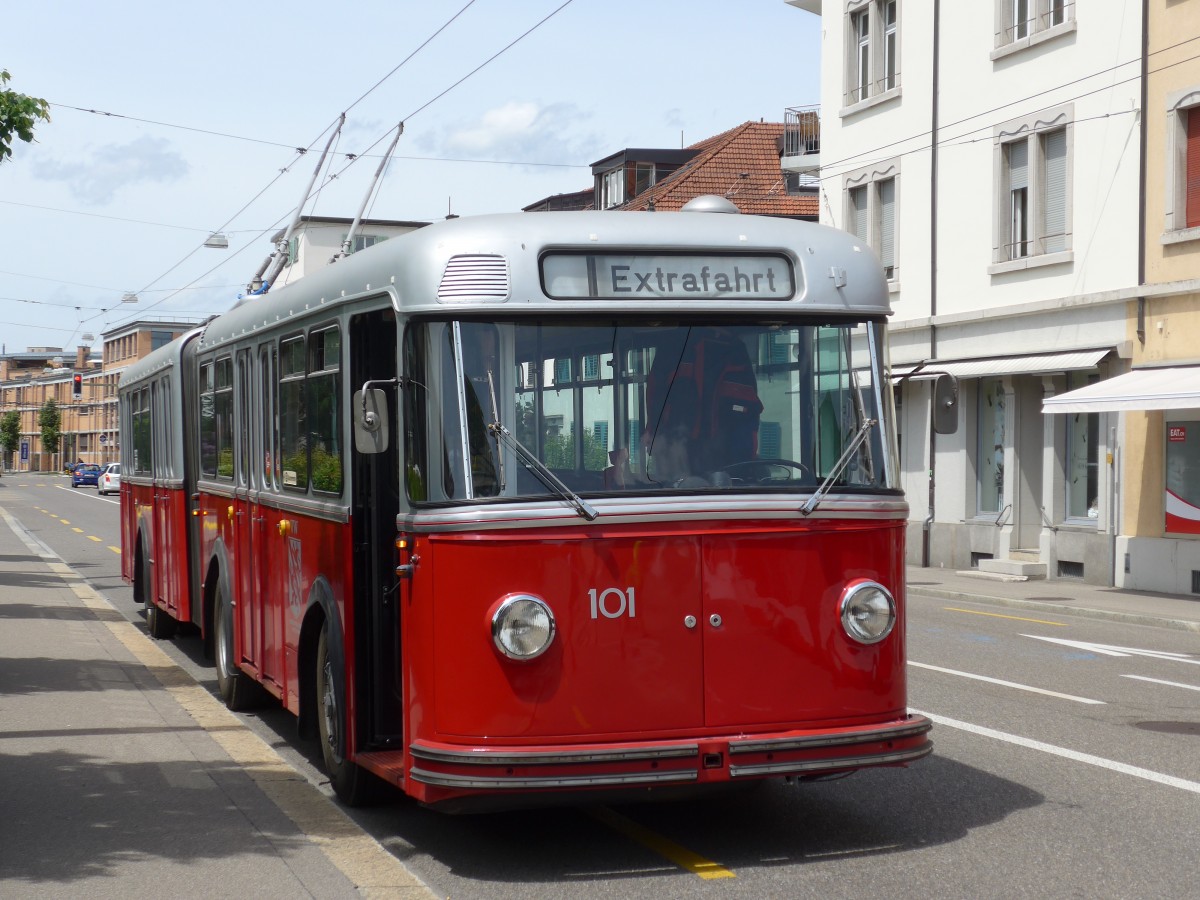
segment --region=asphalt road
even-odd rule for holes
[[[839,781],[793,786],[775,782],[732,796],[669,804],[557,809],[458,817],[429,812],[402,798],[378,808],[350,811],[355,820],[437,892],[452,898],[626,897],[1148,897],[1200,895],[1196,845],[1200,824],[1200,651],[1195,633],[912,596],[909,621],[910,705],[935,719],[935,755],[909,768],[866,772]],[[72,490],[65,478],[5,476],[0,482],[0,503],[134,622],[144,621],[120,575],[116,498],[99,498],[93,489]],[[323,783],[314,746],[297,740],[290,715],[270,709],[244,719],[312,782]],[[215,691],[213,671],[195,638],[182,637],[162,645],[177,664]]]

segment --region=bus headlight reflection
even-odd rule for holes
[[[840,602],[840,617],[844,629],[851,638],[863,644],[874,644],[886,638],[895,624],[896,614],[894,601],[887,589],[874,581],[862,581],[850,585],[843,593]]]
[[[555,619],[549,607],[542,599],[530,595],[518,594],[505,598],[492,616],[492,635],[495,645],[504,656],[516,660],[531,660],[542,654],[552,643],[555,633]]]

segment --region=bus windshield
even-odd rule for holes
[[[887,334],[882,323],[829,321],[727,323],[697,319],[603,322],[573,317],[501,321],[445,320],[412,322],[405,335],[405,468],[409,499],[417,504],[489,499],[528,499],[555,494],[550,478],[522,460],[523,448],[567,488],[580,495],[772,491],[810,494],[827,479],[836,491],[874,492],[898,488],[891,433],[892,391],[884,373]],[[520,446],[504,440],[506,430]]]

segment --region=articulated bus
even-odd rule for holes
[[[273,698],[297,716],[302,734],[318,738],[335,793],[347,804],[363,803],[382,779],[426,805],[453,811],[587,799],[669,796],[771,778],[816,779],[916,761],[931,751],[929,720],[906,709],[904,539],[908,507],[899,487],[893,401],[887,366],[888,288],[877,260],[858,238],[814,223],[744,215],[722,198],[701,198],[676,213],[556,212],[455,218],[385,241],[280,289],[248,298],[127,369],[121,380],[123,577],[132,583],[154,638],[170,638],[181,624],[204,638],[225,703],[238,710]]]

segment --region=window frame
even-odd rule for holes
[[[845,7],[845,52],[841,116],[846,116],[899,97],[901,92],[901,0],[847,0]]]
[[[995,13],[994,47],[989,56],[995,61],[1027,49],[1076,30],[1076,0],[995,0]]]
[[[898,241],[900,230],[898,226],[901,197],[901,165],[899,157],[849,172],[843,178],[844,215],[845,229],[866,242],[875,252],[884,269],[890,292],[898,290],[900,283]],[[884,207],[883,188],[889,181],[892,185],[891,250],[891,263],[889,267],[884,255],[885,222],[883,218]],[[867,199],[863,222],[859,222],[857,214],[860,210],[854,198],[863,196]],[[864,223],[866,234],[862,233]],[[852,218],[855,226],[851,228]]]
[[[994,129],[994,204],[992,264],[987,268],[989,275],[1064,263],[1073,261],[1073,105],[1068,104],[1057,109],[1004,123]],[[1046,231],[1051,211],[1046,198],[1053,193],[1047,181],[1048,141],[1060,131],[1063,135],[1062,183],[1059,188],[1062,197],[1061,220],[1063,231],[1050,234]],[[1025,148],[1025,175],[1023,188],[1014,188],[1011,167],[1014,150],[1023,141]],[[1024,190],[1022,207],[1017,209],[1015,193]],[[1019,239],[1019,223],[1024,225],[1024,237]],[[1020,254],[1013,251],[1019,243],[1023,245]]]
[[[1163,232],[1159,240],[1164,245],[1200,240],[1200,218],[1189,226],[1187,215],[1187,193],[1188,153],[1190,145],[1196,154],[1200,154],[1200,142],[1190,143],[1188,139],[1189,118],[1200,120],[1200,84],[1170,92],[1167,98],[1166,113],[1165,209]],[[1193,159],[1193,165],[1200,165],[1200,159]],[[1193,127],[1200,128],[1200,124],[1193,123]]]

